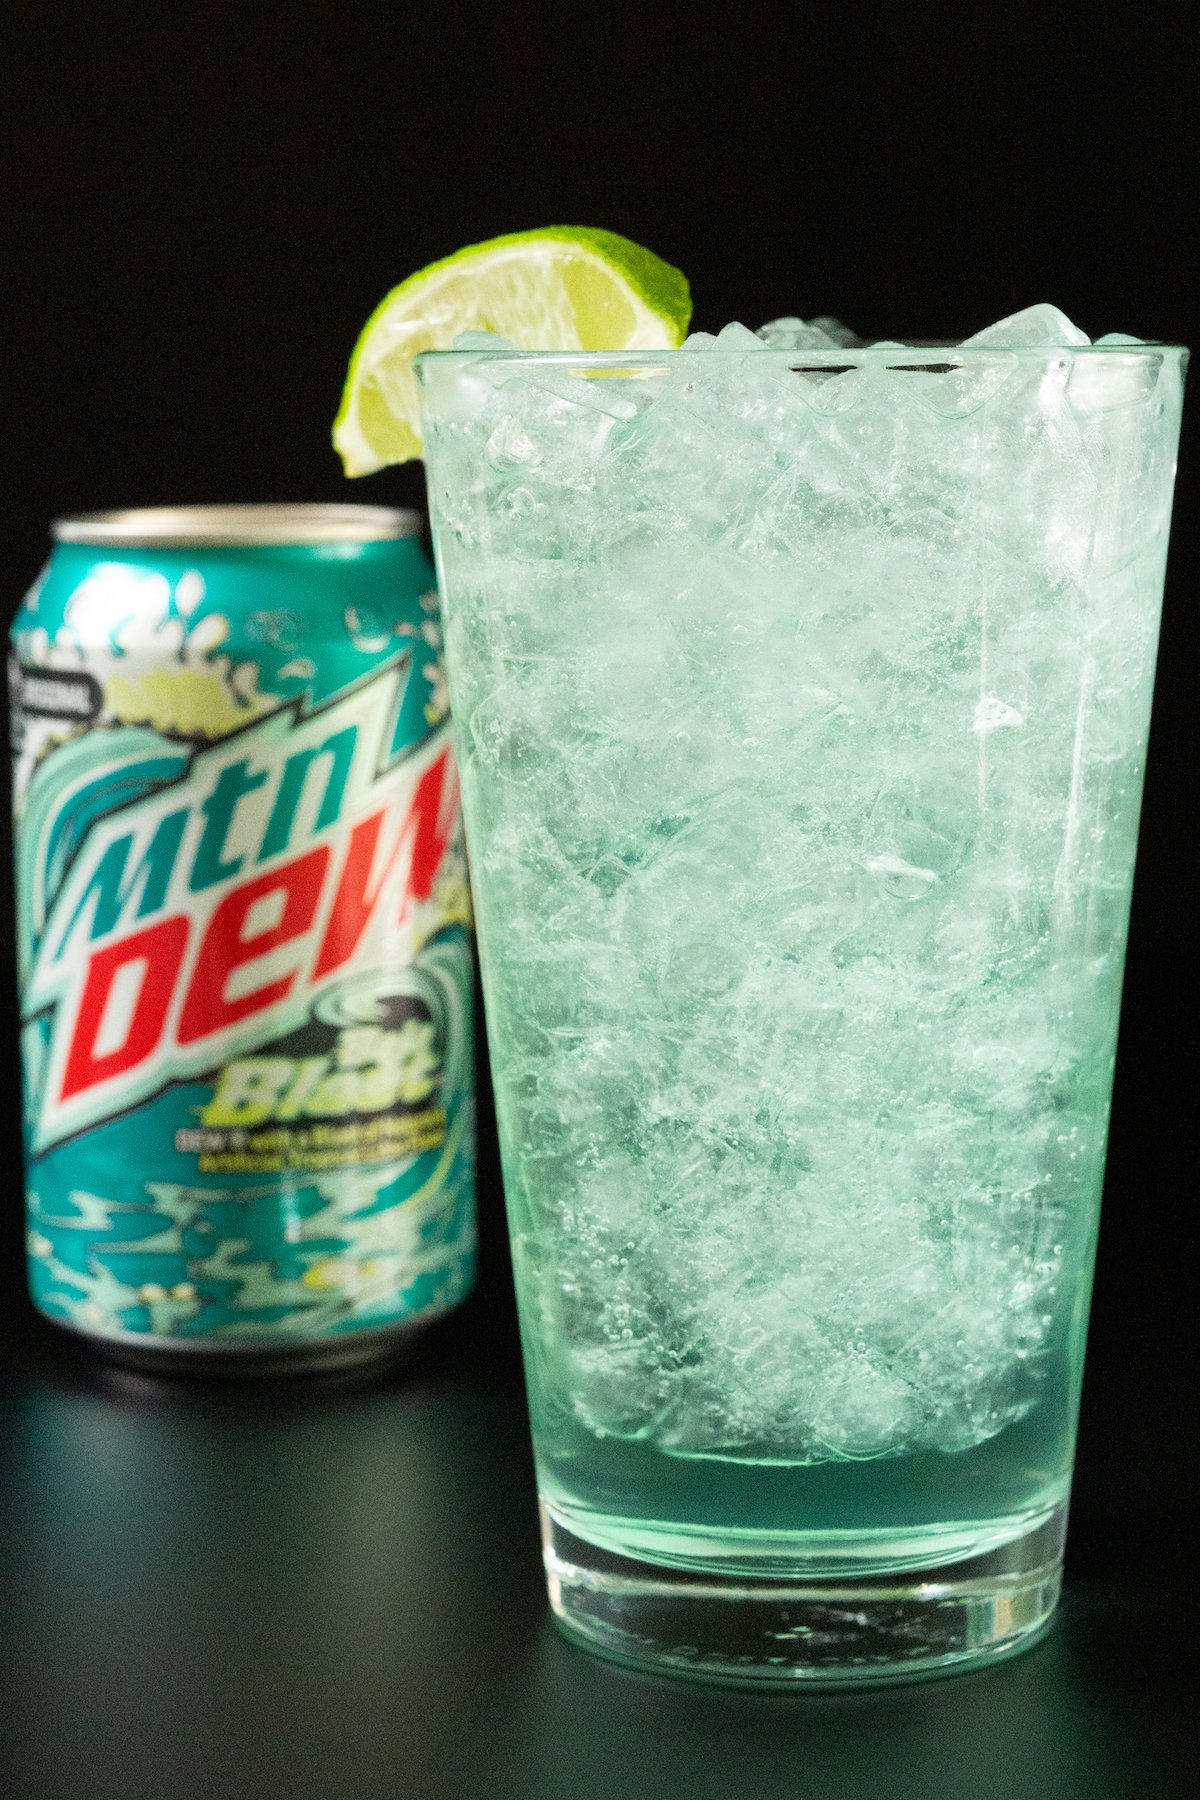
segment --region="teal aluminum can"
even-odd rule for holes
[[[262,1371],[355,1361],[386,1350],[460,1301],[471,1285],[474,1251],[472,964],[469,898],[434,579],[413,514],[359,506],[244,506],[145,510],[60,520],[53,555],[12,625],[15,814],[30,1287],[40,1311],[124,1360],[214,1371]]]

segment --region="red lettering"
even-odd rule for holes
[[[179,1024],[178,1041],[186,1045],[284,999],[293,985],[298,969],[234,999],[225,992],[233,971],[302,935],[312,926],[331,852],[323,845],[277,870],[261,876],[228,894],[215,909],[200,949]],[[283,895],[282,910],[275,924],[245,936],[248,915],[255,903],[276,892]]]
[[[404,898],[428,899],[452,830],[457,802],[457,774],[447,748],[423,775],[414,792],[409,811],[375,880],[371,879],[378,843],[388,809],[382,809],[354,827],[321,947],[312,973],[315,980],[349,961],[360,943],[384,887],[397,868],[404,847],[411,842],[411,858]]]
[[[185,916],[170,917],[92,954],[63,1075],[60,1099],[65,1101],[93,1086],[134,1068],[152,1054],[161,1038],[188,938],[189,922]],[[144,966],[121,1045],[98,1055],[96,1048],[114,986],[121,970],[141,962]]]

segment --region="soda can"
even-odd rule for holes
[[[472,1280],[474,1246],[472,968],[469,898],[434,579],[413,514],[347,505],[157,508],[65,519],[54,525],[55,550],[12,625],[15,820],[30,1287],[38,1309],[123,1361],[212,1372],[269,1372],[358,1361],[394,1348],[464,1297]]]

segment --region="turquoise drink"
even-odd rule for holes
[[[525,354],[482,348],[420,358],[425,443],[552,1603],[569,1633],[624,1660],[727,1679],[787,1682],[874,1680],[964,1666],[1035,1640],[1057,1599],[1100,1192],[1180,405],[1183,352],[1126,341],[1092,348],[1068,325],[1062,337],[937,349],[768,348],[737,327],[684,351],[632,356]]]

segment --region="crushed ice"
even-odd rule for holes
[[[1135,828],[1136,767],[1154,666],[1153,589],[1165,533],[1169,434],[1146,427],[1148,397],[1178,406],[1175,367],[1114,334],[1096,359],[1068,354],[1087,340],[1057,309],[1037,305],[973,335],[959,369],[910,351],[841,372],[856,348],[831,319],[694,334],[663,378],[580,380],[565,369],[496,362],[431,459],[465,789],[479,791],[473,856],[501,931],[490,946],[498,1099],[514,1158],[510,1187],[524,1296],[544,1326],[553,1403],[593,1432],[651,1441],[676,1455],[811,1461],[977,1445],[1026,1413],[1070,1308],[1069,1260],[1081,1253],[1102,1159],[1103,1032],[1112,1009],[1126,900],[1123,865],[1106,847]],[[833,365],[800,379],[772,346]],[[474,333],[458,346],[484,355],[504,346]],[[1061,979],[1074,958],[1092,987]]]

